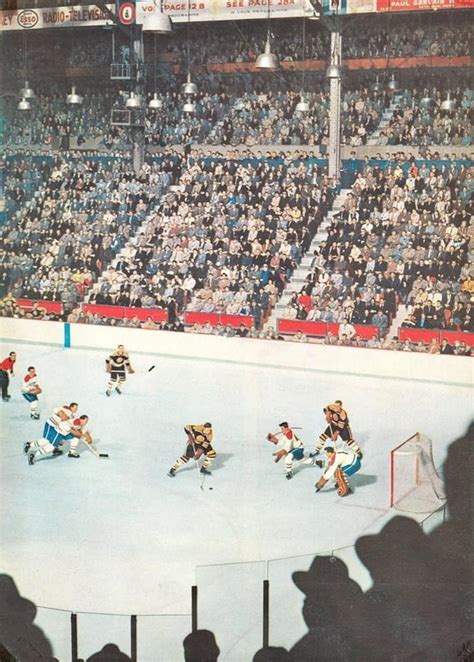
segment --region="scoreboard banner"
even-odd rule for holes
[[[377,4],[377,11],[383,12],[402,11],[438,10],[445,9],[460,9],[473,8],[474,4],[473,0],[376,0]]]
[[[474,4],[474,0],[322,0],[324,14],[331,15],[344,15],[351,14],[380,12],[378,13],[399,12],[453,9],[462,9],[473,8]]]
[[[85,27],[99,27],[113,24],[101,9],[93,4],[61,7],[4,11],[0,11],[0,25],[2,31],[27,29]],[[186,23],[189,17],[191,22],[254,19],[267,19],[267,0],[186,0],[178,1],[164,0],[163,9],[175,23]],[[290,18],[315,15],[310,0],[270,0],[271,18]],[[147,16],[155,11],[156,6],[153,0],[132,2],[124,1],[120,3],[119,18],[123,24],[129,24],[133,22],[143,23]],[[115,4],[107,4],[108,8],[115,14]]]

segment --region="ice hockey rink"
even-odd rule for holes
[[[307,630],[300,611],[304,597],[291,580],[292,571],[308,569],[316,554],[333,553],[347,562],[351,576],[368,589],[371,579],[351,548],[358,536],[377,531],[395,514],[389,507],[389,450],[419,430],[432,439],[435,464],[441,467],[449,444],[464,433],[472,417],[472,390],[468,383],[427,382],[414,370],[413,379],[332,374],[311,366],[302,370],[159,355],[160,334],[156,334],[157,353],[130,352],[135,374],[129,376],[123,395],[107,398],[104,360],[115,345],[101,349],[66,349],[52,345],[5,342],[1,344],[2,359],[14,348],[18,355],[16,375],[10,382],[11,402],[2,404],[1,517],[1,571],[12,576],[22,596],[38,605],[37,623],[49,638],[59,661],[70,659],[70,611],[78,612],[79,654],[84,659],[110,641],[129,652],[128,614],[138,614],[139,660],[175,662],[183,659],[181,641],[190,631],[190,593],[193,583],[199,587],[199,627],[214,631],[221,653],[219,660],[239,662],[249,661],[261,645],[261,580],[270,579],[270,644],[291,647]],[[284,462],[275,465],[266,435],[284,419],[298,428],[308,453],[325,425],[321,407],[339,397],[350,414],[353,432],[364,451],[363,469],[352,479],[354,494],[341,500],[331,486],[316,495],[313,487],[322,470],[307,464],[298,468],[291,482],[285,479]],[[73,401],[80,402],[79,412],[88,414],[97,449],[111,456],[100,460],[84,447],[78,460],[64,456],[41,460],[30,467],[22,450],[24,442],[41,438],[44,421],[55,407]],[[184,424],[212,421],[218,456],[201,488],[201,477],[191,461],[173,480],[166,473],[185,447]],[[30,420],[28,405],[20,395],[21,380],[29,365],[36,366],[42,390],[39,421]]]

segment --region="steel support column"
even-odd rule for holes
[[[330,85],[330,114],[329,137],[329,176],[339,178],[341,167],[341,73],[342,51],[342,41],[341,34],[336,23],[331,29],[331,47],[330,68],[327,70],[332,72],[329,77]]]

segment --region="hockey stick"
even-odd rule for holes
[[[202,477],[200,471],[201,467],[200,462],[200,457],[196,459],[195,460],[195,464],[197,472],[198,482],[201,490],[204,491],[204,486],[205,474],[202,474]],[[194,455],[196,455],[196,449],[194,437],[189,433],[188,433],[192,440],[191,444],[192,446]]]
[[[90,444],[81,438],[80,439],[95,456],[100,459],[101,458],[109,458],[109,454],[104,453],[100,453]]]
[[[154,370],[156,366],[154,365],[150,366],[147,370],[135,370],[134,373],[130,373],[133,374],[147,374]]]

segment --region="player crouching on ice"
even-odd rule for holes
[[[273,453],[276,463],[285,456],[285,463],[286,477],[289,481],[293,476],[293,460],[300,461],[304,459],[304,443],[298,438],[294,432],[289,426],[287,422],[283,422],[279,424],[280,432],[275,434],[271,433],[267,433],[267,440],[274,444],[278,444],[280,440],[276,437],[283,436],[283,446]]]
[[[58,447],[66,441],[71,441],[70,450],[67,457],[79,458],[80,456],[76,451],[79,439],[81,439],[87,443],[92,443],[92,438],[90,434],[84,430],[89,420],[88,415],[82,415],[77,418],[74,417],[74,411],[69,407],[61,407],[55,409],[53,414],[45,423],[43,431],[43,437],[36,441],[24,443],[24,453],[27,454],[29,464],[33,465],[38,458],[42,458],[51,453],[54,455],[62,455],[62,450]],[[77,410],[77,402],[72,404]]]
[[[168,473],[168,477],[174,477],[178,469],[187,464],[190,459],[198,461],[204,454],[205,458],[200,470],[201,474],[211,475],[209,468],[213,459],[217,456],[216,452],[212,445],[213,439],[213,432],[211,423],[207,422],[202,425],[189,425],[185,426],[184,430],[187,436],[187,443],[185,451],[183,455],[179,457]]]
[[[356,473],[361,467],[361,461],[359,456],[352,451],[336,451],[333,447],[329,446],[323,449],[329,460],[327,469],[323,475],[316,483],[316,492],[320,491],[332,477],[334,477],[337,490],[339,496],[343,497],[352,493],[349,483],[348,477]]]
[[[42,390],[38,382],[38,378],[34,367],[30,366],[27,373],[23,379],[22,387],[21,389],[23,397],[26,401],[30,403],[30,418],[36,420],[40,418],[40,414],[37,412],[38,400],[38,395],[42,393]]]

